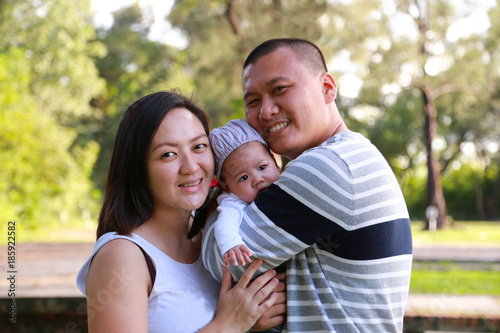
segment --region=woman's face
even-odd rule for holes
[[[148,187],[153,197],[155,210],[182,210],[191,211],[200,207],[206,199],[214,172],[214,158],[210,147],[209,140],[199,119],[191,112],[184,108],[174,108],[166,115],[153,138],[147,154],[146,162],[148,178]]]

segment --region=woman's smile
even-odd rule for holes
[[[201,183],[202,179],[200,179],[198,180],[193,182],[181,184],[180,183],[179,187],[190,187],[195,186]]]

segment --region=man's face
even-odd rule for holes
[[[261,134],[274,152],[294,159],[307,149],[317,146],[334,134],[333,116],[327,105],[335,101],[336,91],[335,83],[329,73],[313,73],[306,64],[300,61],[293,50],[287,47],[282,47],[270,54],[263,57],[246,68],[243,75],[243,87],[246,118],[249,124]]]

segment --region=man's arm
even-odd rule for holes
[[[330,233],[341,229],[335,224],[314,211],[299,199],[295,198],[290,192],[303,192],[303,186],[301,182],[296,182],[297,177],[307,184],[312,184],[319,191],[324,191],[322,197],[329,196],[330,188],[316,183],[324,181],[319,180],[314,170],[304,170],[304,166],[316,162],[309,157],[304,156],[294,161],[290,162],[287,168],[282,174],[279,181],[268,189],[260,194],[256,201],[247,207],[240,226],[240,233],[245,243],[250,249],[256,258],[262,259],[264,263],[259,270],[260,273],[280,265],[296,254],[302,251],[318,241],[318,237],[328,231]],[[217,211],[209,216],[204,230],[203,245],[203,258],[205,265],[215,278],[219,280],[222,278],[222,269],[223,261],[215,241],[215,222],[217,218]],[[243,273],[244,267],[230,267],[231,272],[236,279]],[[331,177],[329,174],[322,177]],[[316,224],[313,228],[312,223]]]
[[[397,181],[382,155],[363,140],[359,144],[361,153],[357,154],[351,152],[357,148],[357,141],[345,147],[345,156],[340,156],[338,152],[325,148],[315,149],[290,162],[277,183],[261,194],[254,203],[247,208],[240,227],[240,234],[256,258],[264,259],[264,263],[261,267],[261,272],[279,265],[298,253],[316,243],[329,245],[330,239],[342,242],[342,235],[364,228],[378,225],[391,228],[399,224],[390,222],[400,219],[408,219],[408,212]],[[209,265],[213,274],[219,269],[221,260],[213,256],[214,251],[210,251],[210,240],[211,216],[207,224],[204,245],[204,259]],[[237,277],[243,270],[231,268],[231,272]]]

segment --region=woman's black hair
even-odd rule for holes
[[[98,219],[97,238],[106,233],[114,231],[121,235],[129,235],[131,231],[141,225],[152,216],[154,204],[152,196],[147,186],[146,156],[151,142],[162,121],[169,111],[175,108],[185,108],[193,113],[201,122],[207,135],[209,134],[209,119],[207,115],[196,103],[176,92],[157,92],[141,98],[128,107],[123,116],[119,125],[114,146],[107,179],[103,205]],[[189,239],[198,234],[204,225],[204,219],[200,218],[202,214],[197,213],[188,235]]]

